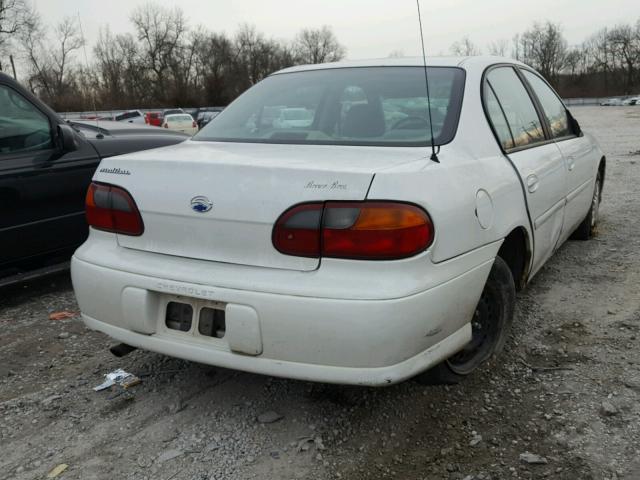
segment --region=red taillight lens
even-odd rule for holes
[[[273,230],[273,243],[276,249],[285,254],[298,256],[311,257],[318,257],[320,254],[320,223],[322,215],[323,203],[310,203],[308,204],[301,204],[290,209],[280,216]]]
[[[197,124],[196,121],[193,121],[192,123],[192,127],[195,128],[196,128]]]
[[[86,216],[88,224],[94,228],[110,232],[135,236],[141,235],[144,230],[143,222],[137,207],[132,197],[126,190],[113,185],[98,183],[91,183],[86,196]]]
[[[397,202],[367,201],[363,202],[334,202],[301,204],[286,211],[275,224],[273,236],[274,246],[282,253],[298,256],[380,260],[388,260],[405,258],[413,256],[429,247],[434,239],[433,225],[429,216],[423,209],[415,205]]]

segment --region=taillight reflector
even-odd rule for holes
[[[429,216],[423,209],[415,205],[401,202],[373,201],[363,202],[334,202],[301,204],[286,211],[276,222],[273,233],[273,242],[276,249],[284,254],[317,258],[322,257],[357,259],[384,260],[407,258],[423,251],[431,245],[434,237],[433,225]]]
[[[144,227],[143,222],[138,209],[131,195],[121,187],[100,183],[91,183],[86,196],[86,216],[88,224],[94,228],[110,232],[135,236],[143,235]]]

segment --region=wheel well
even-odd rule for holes
[[[498,253],[498,255],[508,264],[514,279],[515,285],[517,290],[521,290],[525,286],[528,272],[528,267],[531,257],[531,251],[526,230],[522,227],[518,227],[510,232],[505,239]]]

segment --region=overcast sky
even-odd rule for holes
[[[184,11],[191,26],[202,24],[211,30],[233,34],[240,23],[250,23],[267,36],[281,40],[289,40],[302,28],[329,25],[347,50],[347,57],[353,59],[386,57],[391,51],[400,51],[405,55],[418,55],[420,52],[415,0],[154,0],[165,6],[179,5]],[[602,27],[637,21],[640,17],[640,0],[538,0],[534,2],[507,0],[421,0],[427,55],[448,54],[450,45],[465,35],[485,51],[491,42],[502,39],[511,39],[513,35],[526,29],[536,20],[550,20],[561,23],[569,44],[578,44],[589,35]],[[114,33],[134,31],[128,17],[133,9],[150,0],[32,0],[49,25],[68,15],[81,17],[84,31],[90,46],[95,43],[99,27],[108,25]]]

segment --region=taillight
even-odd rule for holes
[[[274,227],[272,240],[276,249],[283,253],[290,255],[309,257],[320,257],[320,224],[323,208],[323,203],[309,203],[307,204],[301,204],[290,209],[281,215]]]
[[[196,121],[192,121],[192,128],[196,128],[197,124],[196,125]]]
[[[422,208],[409,203],[381,201],[349,202],[331,202],[322,203],[308,203],[295,206],[285,212],[275,224],[273,234],[273,243],[276,249],[284,254],[317,258],[324,257],[377,260],[390,260],[410,257],[427,249],[432,243],[434,236],[434,229],[430,217]]]
[[[97,229],[115,233],[136,236],[142,235],[144,229],[143,222],[135,202],[129,193],[120,187],[101,183],[91,183],[86,196],[86,216],[88,224]]]

